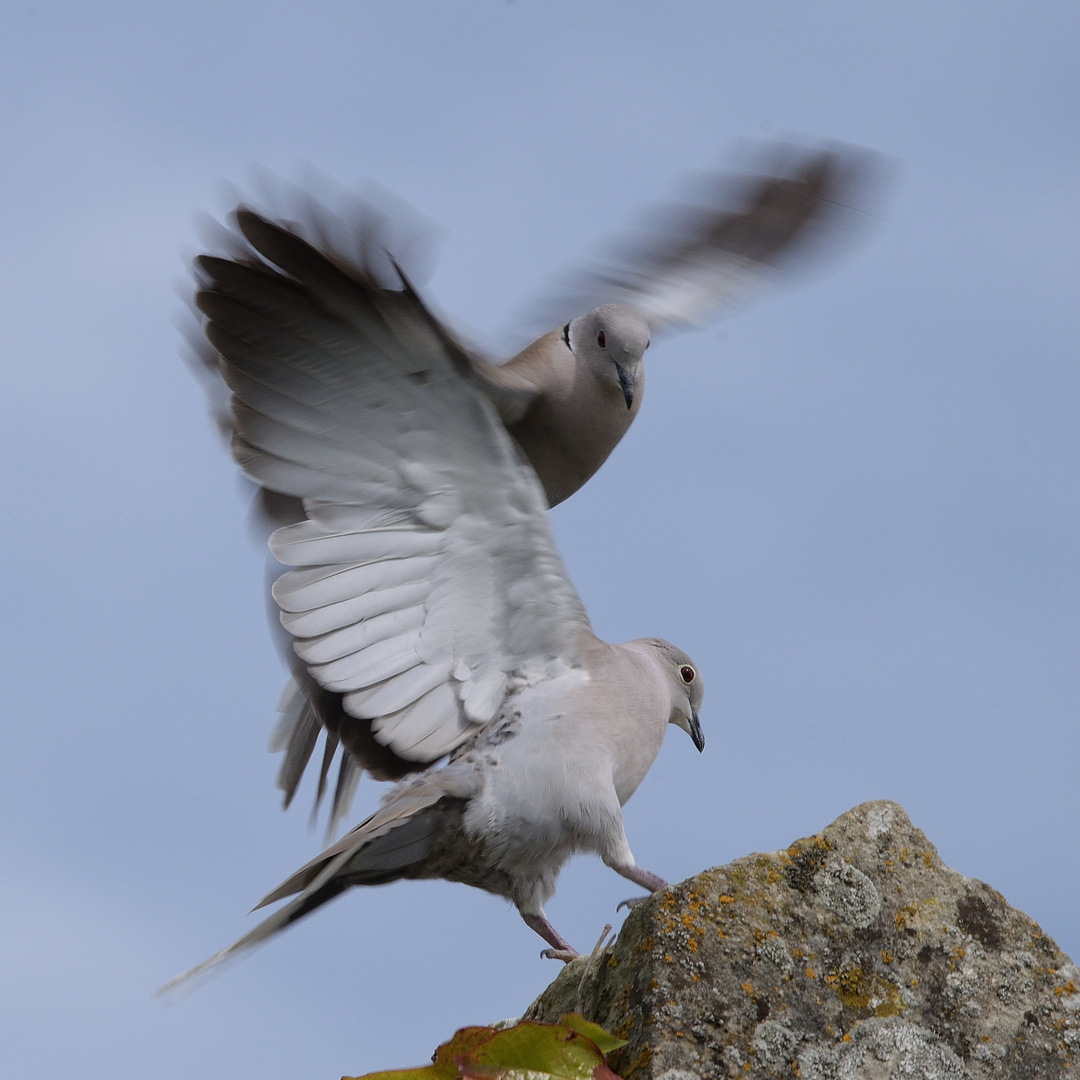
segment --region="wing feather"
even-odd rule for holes
[[[289,787],[312,752],[311,710],[347,748],[384,747],[404,771],[438,760],[497,714],[512,673],[536,658],[574,662],[578,641],[589,623],[551,540],[542,488],[475,383],[467,359],[406,285],[397,291],[380,288],[358,268],[322,255],[295,234],[247,210],[239,210],[236,227],[250,248],[238,261],[204,256],[197,266],[203,287],[196,298],[233,399],[234,455],[247,474],[268,489],[303,501],[305,520],[278,528],[269,541],[274,556],[288,567],[271,588],[298,658],[314,682],[341,704],[337,713],[311,692],[309,711],[294,702]],[[335,750],[332,741],[324,752],[323,778]]]
[[[346,564],[332,564],[288,571],[276,580],[272,589],[274,598],[283,612],[313,613],[318,610],[329,611],[340,603],[352,603],[387,590],[425,582],[438,563],[438,556],[393,558],[358,565]],[[357,612],[358,618],[382,612],[360,608]]]

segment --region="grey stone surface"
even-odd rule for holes
[[[1027,1080],[1080,1076],[1080,972],[1035,923],[986,885],[951,871],[897,803],[873,802],[854,808],[820,833],[777,853],[753,855],[703,873],[652,898],[632,911],[614,945],[597,959],[581,987],[585,1015],[630,1041],[608,1059],[619,1074],[631,1080],[740,1077],[815,1080]],[[526,1017],[553,1021],[575,1008],[586,960],[572,962],[530,1008]]]

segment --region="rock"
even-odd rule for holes
[[[882,801],[857,806],[820,833],[773,854],[753,855],[709,871],[655,895],[630,913],[615,944],[591,962],[584,958],[571,962],[525,1014],[528,1018],[555,1021],[581,1003],[585,1016],[630,1041],[608,1058],[616,1072],[630,1080],[679,1080],[731,1077],[815,1080],[949,1080],[1058,1078],[1080,1073],[1080,972],[1039,927],[988,886],[950,870],[898,804]]]

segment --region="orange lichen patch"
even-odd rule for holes
[[[618,967],[618,959],[613,955],[607,960],[607,966],[614,969]]]
[[[816,973],[811,968],[807,967],[805,970],[805,974],[807,978],[812,979],[816,979],[817,977]]]
[[[886,949],[881,952],[882,959],[885,964],[891,964],[895,958],[895,954],[891,951]]]
[[[664,960],[669,963],[673,963],[673,957],[669,954],[665,954],[664,956]]]
[[[927,868],[931,868],[933,864],[933,856],[931,852],[927,851],[928,852],[924,852],[922,857],[924,864]]]
[[[886,1017],[897,1015],[906,1008],[898,987],[880,976],[867,976],[859,966],[834,972],[831,976],[826,976],[826,981],[833,986],[845,1007],[860,1010],[868,1010],[873,1016]]]
[[[749,982],[745,982],[741,984],[742,991],[751,996],[755,993],[753,985]]]
[[[1060,996],[1071,996],[1077,993],[1077,988],[1072,980],[1060,987],[1055,987],[1054,990],[1055,995]]]
[[[725,894],[721,894],[719,899],[720,904],[725,905],[732,904],[736,902],[736,898],[733,896]]]
[[[850,1032],[848,1032],[843,1035],[842,1040],[844,1042],[848,1042],[852,1041],[852,1036]]]
[[[689,937],[687,941],[687,946],[688,950],[692,953],[696,953],[698,950],[698,943],[697,939],[693,937]]]
[[[653,978],[650,984],[650,989],[655,990],[659,988],[659,983],[657,979]]]

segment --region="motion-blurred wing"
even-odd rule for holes
[[[470,381],[469,363],[409,289],[383,289],[356,267],[328,259],[295,235],[243,209],[235,217],[247,251],[232,259],[202,257],[198,264],[206,285],[196,298],[233,398],[233,453],[248,475],[269,491],[304,500],[305,520],[276,530],[270,541],[275,557],[292,568],[274,582],[273,595],[305,669],[320,690],[341,700],[339,737],[361,763],[382,775],[400,775],[442,757],[495,715],[504,697],[508,675],[532,658],[572,657],[575,638],[589,623],[549,535],[543,491],[485,398]],[[371,760],[372,746],[389,754],[390,761]]]
[[[769,148],[772,160],[760,166],[768,173],[741,176],[709,174],[696,182],[695,204],[653,208],[635,236],[612,245],[609,256],[585,268],[537,314],[533,325],[549,328],[605,302],[620,302],[639,310],[655,330],[700,325],[746,301],[769,283],[778,268],[810,252],[859,212],[878,183],[883,159],[869,151],[846,147],[810,152],[781,146]]]

